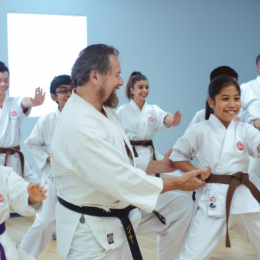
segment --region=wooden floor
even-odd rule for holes
[[[252,249],[251,245],[243,241],[239,236],[232,232],[230,232],[230,235],[232,246],[231,250],[224,247],[224,237],[214,251],[210,260],[257,260],[256,256]],[[7,221],[8,232],[10,237],[16,242],[20,243],[23,236],[26,232],[33,222],[33,218],[18,217],[20,218],[12,218]],[[156,260],[156,236],[152,237],[138,237],[139,245],[140,245],[144,260]],[[43,251],[38,260],[62,260],[63,258],[59,256],[56,247],[56,241],[51,241],[47,248]]]

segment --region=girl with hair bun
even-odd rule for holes
[[[173,151],[170,157],[176,167],[185,172],[197,169],[190,162],[191,158],[196,158],[199,167],[210,167],[212,173],[206,181],[206,185],[200,187],[197,191],[196,202],[194,211],[194,215],[189,232],[189,236],[186,241],[184,250],[178,259],[183,260],[198,259],[205,260],[209,259],[212,251],[225,234],[226,236],[226,247],[231,247],[228,231],[230,229],[237,233],[251,245],[259,259],[260,253],[260,179],[254,174],[248,173],[249,161],[249,155],[260,160],[260,132],[253,126],[249,124],[233,120],[239,112],[241,107],[240,94],[240,87],[230,76],[217,76],[209,85],[208,90],[208,96],[206,104],[205,120],[194,125],[186,131],[184,135],[179,139],[173,147]]]
[[[177,110],[172,118],[170,114],[164,111],[156,105],[149,105],[146,101],[150,91],[147,77],[140,72],[135,71],[131,73],[127,83],[125,92],[126,96],[130,102],[120,107],[117,112],[120,122],[132,145],[136,157],[140,156],[149,160],[162,160],[163,156],[159,154],[156,148],[155,148],[152,140],[156,132],[162,129],[168,128],[179,125],[181,120],[181,113]],[[181,175],[177,172],[175,172],[170,175],[176,177]]]
[[[132,72],[126,86],[126,95],[130,102],[120,107],[117,112],[121,124],[129,140],[132,145],[135,156],[134,162],[136,167],[140,168],[145,171],[150,161],[155,160],[161,160],[164,158],[157,150],[154,145],[152,140],[156,132],[162,129],[168,128],[179,125],[181,120],[181,115],[179,111],[175,112],[173,119],[168,112],[164,111],[156,105],[151,105],[147,104],[146,100],[149,94],[149,86],[147,78],[139,72]],[[152,233],[157,235],[157,259],[172,259],[179,256],[183,247],[184,241],[186,237],[184,228],[190,220],[191,216],[187,210],[184,211],[176,209],[175,211],[167,211],[166,226],[156,225],[158,224],[150,225],[151,221],[157,222],[156,215],[141,211],[142,226],[138,226],[138,231],[143,235]],[[186,194],[174,191],[170,191],[159,195],[155,209],[157,212],[164,212],[164,208],[169,208],[173,205],[180,205],[181,210],[183,202],[188,208],[193,207],[193,203],[190,197]],[[162,173],[159,177],[166,178],[172,178],[182,176],[177,170],[171,173]],[[165,157],[169,157],[171,150],[165,153]],[[176,226],[178,230],[178,239],[176,239]],[[190,196],[192,192],[188,192]]]

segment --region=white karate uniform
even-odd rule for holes
[[[0,147],[6,148],[19,146],[21,141],[21,130],[22,122],[25,117],[29,116],[31,109],[32,108],[28,108],[26,113],[23,112],[22,103],[23,97],[6,97],[3,104],[2,110],[0,107]],[[20,158],[17,152],[14,154],[9,156],[7,162],[7,166],[12,167],[18,175],[22,176],[22,172]],[[31,168],[29,164],[25,160],[24,169],[24,176],[25,180],[31,183],[36,183],[40,180],[37,175]],[[0,165],[5,165],[5,154],[0,154]]]
[[[36,163],[42,173],[41,184],[45,186],[43,187],[48,190],[46,199],[43,203],[42,211],[36,214],[36,218],[33,224],[23,238],[21,246],[28,254],[32,255],[37,259],[39,255],[46,247],[49,243],[53,233],[56,227],[56,204],[57,200],[56,191],[52,175],[51,165],[47,161],[47,159],[50,155],[50,147],[56,124],[60,113],[59,109],[55,110],[57,111],[48,114],[40,118],[33,129],[31,134],[25,142],[26,146],[27,146],[34,157]]]
[[[259,115],[257,118],[257,116],[250,114],[248,110],[244,110],[242,107],[240,111],[238,114],[233,120],[236,122],[241,122],[251,124],[253,127],[254,125],[254,120],[260,117]],[[248,172],[256,174],[258,176],[260,176],[260,161],[250,156],[250,162]],[[201,109],[203,110],[198,111],[195,115],[186,131],[193,125],[200,122],[205,121],[205,109]]]
[[[165,117],[170,114],[164,111],[156,105],[150,105],[145,102],[141,111],[135,102],[131,99],[129,103],[119,107],[117,111],[118,117],[121,124],[129,140],[136,140],[141,141],[148,140],[152,140],[156,132],[163,129],[172,127],[164,123]],[[136,145],[135,148],[137,152],[138,156],[145,158],[150,161],[153,160],[153,150],[151,146],[144,147],[140,145]],[[162,179],[164,177],[170,178],[173,177],[179,177],[181,176],[180,172],[176,171],[171,173],[165,173],[161,174]],[[158,151],[154,145],[155,151],[155,156],[158,161],[164,158]],[[142,161],[142,158],[137,157],[136,160]]]
[[[29,183],[15,173],[11,167],[5,167],[0,165],[0,222],[1,224],[7,220],[10,216],[10,212],[16,212],[24,216],[31,216],[35,214],[35,210],[39,209],[42,203],[37,203],[33,205],[28,206],[29,193],[28,195],[27,188]],[[26,254],[24,250],[12,240],[8,236],[8,229],[0,236],[0,242],[4,248],[7,260],[34,260],[35,258],[31,256]]]
[[[212,173],[217,174],[225,174],[230,175],[239,172],[247,172],[249,164],[249,155],[259,159],[259,155],[257,148],[260,142],[260,132],[250,124],[231,121],[227,129],[223,125],[218,118],[211,114],[210,119],[193,125],[176,143],[173,147],[173,151],[170,157],[173,161],[190,161],[191,157],[196,158],[200,167],[210,166]],[[194,215],[190,229],[188,238],[185,244],[185,249],[182,253],[179,259],[184,260],[192,259],[197,260],[202,260],[209,259],[211,252],[221,239],[225,233],[226,209],[226,196],[229,185],[223,184],[208,183],[198,189]],[[260,208],[259,204],[245,185],[239,185],[235,191],[232,200],[230,212],[229,228],[240,234],[243,238],[251,244],[259,257],[260,255]],[[250,180],[260,189],[260,180],[255,174],[249,174]],[[215,197],[215,208],[210,207],[211,197]]]
[[[131,166],[125,147],[125,142],[133,154],[130,143],[121,126],[114,111],[108,108],[104,108],[107,118],[86,101],[73,92],[61,114],[55,130],[51,146],[52,168],[57,190],[57,195],[66,201],[75,205],[97,207],[105,210],[114,209],[122,209],[132,204],[138,207],[130,212],[129,217],[134,229],[139,233],[150,233],[160,234],[159,241],[158,259],[169,260],[179,255],[191,218],[193,205],[191,199],[185,194],[171,192],[171,199],[165,198],[163,206],[157,207],[156,203],[163,188],[162,179],[147,175],[144,171]],[[110,260],[127,260],[132,258],[124,230],[120,219],[114,217],[109,218],[84,215],[85,223],[79,222],[83,215],[70,210],[58,203],[56,210],[57,237],[58,251],[63,258],[71,260],[101,259]],[[151,213],[154,208],[160,212],[166,219],[166,225],[164,225]],[[108,234],[112,235],[113,243],[108,244]]]
[[[260,116],[260,76],[257,77],[257,78],[241,85],[241,91],[242,95],[241,96],[242,106],[247,108],[249,112],[257,118],[259,118]],[[250,156],[249,172],[255,173],[256,175],[260,176],[260,161],[257,160],[251,157]]]

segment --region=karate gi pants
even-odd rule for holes
[[[145,235],[149,236],[153,234],[157,234],[157,260],[171,260],[178,257],[183,249],[193,212],[193,203],[190,197],[186,194],[175,192],[168,192],[160,195],[155,209],[166,218],[166,225],[163,225],[153,213],[148,213],[142,210],[141,211],[141,222],[135,231],[136,235]],[[122,246],[116,249],[107,251],[99,244],[87,225],[79,222],[71,246],[67,259],[70,260],[85,260],[90,259],[101,260],[129,260],[133,258],[127,241],[124,242]],[[57,240],[59,235],[57,232]]]
[[[29,254],[33,256],[37,259],[39,255],[46,247],[49,243],[52,237],[52,235],[56,228],[56,206],[57,198],[55,186],[52,178],[49,177],[43,187],[48,190],[46,195],[48,196],[44,202],[43,200],[43,205],[42,209],[36,216],[35,220],[33,224],[29,229],[23,238],[21,243],[21,247]]]
[[[195,214],[192,221],[189,232],[188,237],[185,244],[185,248],[178,260],[206,260],[210,259],[210,255],[211,253],[220,241],[226,234],[226,217],[216,217],[208,216],[209,198],[208,190],[202,195],[196,208],[195,209]],[[229,215],[229,230],[236,232],[239,236],[246,241],[251,244],[259,260],[260,258],[260,217],[259,213],[245,213],[243,214]],[[232,238],[231,240],[231,247],[232,245]]]
[[[250,157],[249,170],[248,168],[248,173],[253,173],[257,176],[259,177],[260,175],[260,161],[250,156],[249,159]]]

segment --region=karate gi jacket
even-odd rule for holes
[[[179,138],[173,147],[173,151],[169,158],[173,161],[190,161],[191,157],[196,159],[200,168],[210,166],[212,174],[226,174],[230,175],[239,172],[247,173],[249,164],[249,156],[259,159],[259,154],[257,148],[260,142],[260,132],[250,124],[239,122],[231,121],[227,129],[225,127],[217,117],[211,114],[209,120],[198,123],[189,128],[183,136]],[[238,214],[256,212],[260,212],[260,208],[259,204],[246,186],[242,184],[236,189],[232,199],[230,214]],[[197,190],[197,200],[199,201],[201,195],[207,190],[209,190],[209,206],[211,197],[216,197],[216,207],[212,209],[208,206],[208,214],[212,216],[225,217],[226,196],[229,185],[223,184],[208,183]],[[260,179],[254,174],[249,174],[250,179],[260,190]]]
[[[66,201],[78,206],[84,206],[97,207],[109,212],[109,209],[122,209],[127,207],[132,204],[141,209],[150,212],[154,209],[158,198],[163,188],[162,179],[151,176],[148,176],[143,170],[135,168],[135,161],[131,164],[125,148],[126,142],[134,158],[130,143],[119,122],[115,110],[103,107],[107,117],[100,113],[95,107],[73,92],[62,112],[56,125],[51,146],[51,160],[53,175],[57,190],[57,195]],[[102,247],[106,250],[114,249],[122,245],[126,240],[126,236],[120,219],[116,218],[112,218],[96,217],[85,215],[86,225],[90,228],[93,234]],[[62,206],[58,203],[56,212],[57,220],[57,228],[59,253],[65,258],[68,254],[73,237],[82,215],[66,208]],[[135,230],[140,221],[141,215],[139,208],[130,212],[129,217],[132,224]],[[113,234],[114,243],[108,243],[108,234]]]

